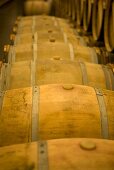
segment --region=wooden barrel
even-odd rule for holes
[[[38,1],[34,1],[30,0],[32,1],[26,1],[24,5],[24,11],[25,15],[34,15],[45,14],[49,14],[49,13],[51,9],[51,2],[49,1],[40,1],[42,0]]]
[[[47,58],[49,59],[55,57],[53,56],[58,56],[62,59],[74,61],[75,60],[85,61],[89,62],[98,63],[97,58],[96,52],[95,52],[93,48],[86,47],[82,46],[78,46],[76,43],[74,47],[70,42],[69,44],[55,42],[54,43],[52,42],[48,42],[50,43],[45,43],[45,47],[42,43],[38,44],[37,53],[37,58],[47,59]],[[44,50],[47,49],[49,50]]]
[[[92,63],[96,63],[97,65],[98,61],[97,54],[94,48],[87,47],[81,46],[80,46],[77,44],[73,45],[70,43],[57,42],[50,39],[50,41],[49,42],[45,42],[45,46],[43,42],[38,43],[33,45],[31,44],[26,44],[24,47],[23,45],[19,45],[12,47],[12,62],[23,61],[34,59],[50,59],[54,57],[55,56],[59,56],[62,60],[80,61],[78,60]]]
[[[84,5],[83,10],[84,8],[83,15],[83,30],[86,31],[90,31],[91,30],[91,26],[92,12],[93,2],[90,0],[86,0],[84,1]]]
[[[30,1],[26,1],[24,5],[24,11],[25,15],[28,15],[26,16],[31,15],[32,15],[32,11],[33,1],[32,0]]]
[[[21,17],[19,21],[18,20],[18,25],[21,27],[31,27],[34,23],[35,22],[37,24],[42,25],[46,23],[44,22],[47,22],[51,24],[53,24],[54,20],[56,20],[55,17],[50,16],[46,15],[42,14],[44,15],[32,16],[26,17],[28,16],[24,17]]]
[[[77,0],[72,0],[71,3],[72,9],[71,13],[72,11],[71,17],[72,15],[71,19],[72,21],[76,21],[76,15],[77,9],[76,4],[77,6]]]
[[[19,34],[17,35],[22,34],[28,34],[26,33],[31,34],[29,33],[33,34],[38,31],[42,31],[40,30],[44,31],[49,30],[59,31],[60,33],[60,28],[57,26],[48,24],[47,22],[46,24],[42,25],[41,24],[38,28],[38,23],[36,27],[24,27],[20,29],[19,29],[17,33]]]
[[[81,85],[81,84],[103,89],[114,90],[114,78],[113,74],[112,67],[88,63],[81,62],[67,61],[63,60],[57,56],[56,56],[50,59],[46,60],[38,59],[38,62],[22,62],[18,62],[11,64],[7,70],[6,88],[4,89],[14,89],[28,87],[34,85],[59,84],[69,84],[67,83]]]
[[[72,6],[71,1],[73,0],[68,0],[68,17],[71,17],[72,15]]]
[[[77,138],[79,139],[64,139],[35,142],[27,144],[23,144],[4,147],[0,148],[0,160],[1,170],[5,170],[6,169],[8,170],[19,169],[21,170],[26,168],[32,170],[32,169],[36,170],[38,169],[65,170],[65,169],[69,170],[73,170],[78,168],[79,166],[80,170],[87,169],[96,170],[94,169],[103,170],[112,170],[114,166],[114,141],[109,140],[87,139],[81,139]]]
[[[92,31],[93,39],[96,41],[100,39],[101,38],[102,30],[103,32],[103,27],[104,13],[104,7],[105,9],[104,1],[102,0],[98,0],[100,1],[95,0],[93,5],[92,16]]]
[[[38,87],[17,89],[6,91],[3,97],[3,101],[2,108],[0,116],[0,146],[10,145],[20,143],[24,143],[37,140],[37,139],[42,140],[52,139],[85,137],[88,138],[99,138],[114,139],[114,122],[113,124],[114,116],[113,112],[114,108],[114,92],[111,91],[95,89],[91,87],[73,85],[69,84],[65,85],[58,84],[56,85],[47,85]]]
[[[59,0],[59,3],[58,8],[56,5],[55,8],[57,8],[58,11],[57,13],[58,15],[56,16],[63,17],[65,18],[67,16],[68,12],[68,0],[67,1],[65,0],[61,0],[63,1]]]
[[[83,15],[84,7],[84,2],[83,1],[85,0],[79,0],[75,1],[78,3],[76,3],[77,7],[77,26],[81,26],[82,24]]]
[[[114,2],[111,0],[109,0],[107,4],[107,9],[105,11],[104,26],[104,36],[105,46],[107,50],[107,51],[112,52],[114,49],[114,37],[113,39],[114,35]]]
[[[52,8],[53,8],[54,12],[54,14],[56,17],[60,17],[60,11],[59,13],[60,9],[60,5],[59,7],[60,1],[58,0],[54,0],[53,3],[54,1],[53,5],[54,4]]]
[[[18,25],[14,26],[13,31],[16,34],[21,34],[34,33],[34,32],[43,30],[46,31],[48,29],[53,29],[61,31],[60,30],[60,29],[57,22],[55,17],[48,17],[44,15],[40,16],[35,16],[30,19],[23,19],[23,18],[19,21]]]
[[[67,36],[64,32],[63,34],[62,31],[58,31],[53,29],[47,29],[49,30],[35,32],[37,33],[34,35],[31,33],[27,34],[29,33],[25,34],[18,34],[16,37],[15,42],[16,46],[18,44],[24,44],[33,43],[37,43],[36,41],[38,41],[39,44],[40,42],[43,43],[52,41],[56,42],[54,41],[59,42],[64,42],[64,44],[67,40]],[[37,36],[37,40],[36,39]]]
[[[64,11],[64,15],[66,19],[68,17],[69,5],[69,0],[64,0],[66,1],[63,1]],[[62,12],[62,9],[61,10]]]
[[[59,40],[63,40],[62,36],[63,38],[64,36],[64,41],[66,42],[68,38],[68,41],[75,45],[76,44],[78,43],[78,45],[85,45],[83,38],[79,38],[79,36],[76,36],[75,31],[74,29],[70,27],[66,21],[67,20],[61,19],[57,19],[57,20],[53,17],[48,18],[39,16],[39,17],[36,18],[35,16],[34,21],[34,28],[31,26],[24,26],[29,23],[25,22],[26,20],[20,22],[16,37],[15,44],[19,44],[25,42],[29,43],[30,41],[33,42],[33,37],[35,32],[37,32],[41,33],[41,29],[42,31],[42,36],[46,31],[51,34],[50,35],[54,33],[55,34],[54,32],[58,32],[58,34],[61,34],[62,31],[63,35],[56,36],[57,39]],[[40,22],[35,22],[38,20]]]

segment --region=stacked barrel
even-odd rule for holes
[[[3,72],[4,76],[3,80],[1,77],[2,86],[0,98],[0,105],[1,109],[0,120],[0,160],[1,170],[6,170],[17,169],[21,170],[25,169],[30,170],[46,170],[50,169],[55,170],[87,169],[112,170],[114,166],[114,151],[113,147],[114,131],[114,86],[113,65],[98,65],[99,61],[102,56],[98,51],[100,49],[89,47],[86,45],[85,41],[71,25],[67,20],[51,16],[39,15],[40,16],[18,17],[15,23],[10,39],[11,44],[4,47],[4,64],[0,65],[2,71],[3,66],[5,66]],[[64,9],[69,8],[69,16],[73,15],[75,21],[75,7],[65,4]],[[63,2],[71,2],[63,0]]]
[[[59,13],[56,12],[56,14],[58,16],[64,17],[70,19],[73,23],[73,24],[79,32],[80,34],[87,35],[86,40],[87,44],[91,46],[102,46],[101,51],[104,51],[106,58],[108,53],[110,60],[108,61],[114,61],[114,37],[114,23],[114,4],[113,0],[63,0],[58,0],[59,2],[56,7],[56,11],[58,11],[58,8],[61,12],[62,10],[62,13],[59,12]],[[105,44],[105,48],[104,50],[104,46]],[[62,7],[64,6],[65,8]],[[67,7],[69,6],[70,8]],[[88,37],[89,35],[89,39]]]
[[[24,4],[24,11],[25,15],[34,15],[45,14],[49,14],[51,10],[52,2],[52,0],[26,0]]]

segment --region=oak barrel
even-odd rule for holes
[[[54,57],[54,56],[58,56],[62,59],[74,61],[75,60],[79,61],[78,60],[86,62],[97,63],[98,63],[98,57],[96,52],[94,48],[87,47],[81,46],[77,44],[66,43],[60,42],[56,42],[55,39],[50,40],[49,42],[45,42],[45,46],[43,42],[39,42],[36,44],[31,45],[33,44],[20,45],[20,44],[13,47],[12,48],[12,61],[15,62],[20,61],[24,61],[34,59],[41,59],[39,58],[46,59],[50,59]],[[78,41],[77,42],[78,44]]]
[[[73,0],[71,1],[72,9],[72,19],[71,17],[72,21],[76,21],[76,17],[77,9],[77,0]]]
[[[64,18],[67,17],[69,10],[69,1],[68,0],[66,1],[67,0],[63,0],[61,1],[57,1],[55,5],[57,15],[55,16],[64,17]],[[54,1],[54,3],[55,3],[55,2]]]
[[[83,10],[84,8],[83,15],[83,30],[86,31],[86,32],[91,30],[91,24],[92,16],[93,2],[92,0],[86,0],[84,1],[84,5]]]
[[[72,7],[71,0],[68,0],[68,17],[70,18],[72,15]]]
[[[77,22],[76,20],[77,26],[81,26],[82,24],[83,16],[84,8],[84,4],[83,0],[76,0],[77,10]]]
[[[97,55],[94,49],[92,48],[81,46],[80,46],[76,44],[75,45],[75,46],[70,43],[66,44],[58,42],[52,43],[48,42],[50,43],[45,43],[45,45],[44,47],[42,43],[38,44],[38,47],[37,52],[38,58],[42,58],[44,59],[49,58],[53,58],[54,56],[58,56],[62,59],[71,60],[71,61],[76,60],[85,61],[94,63],[98,63],[97,56]],[[48,51],[46,50],[44,49],[48,49]]]
[[[16,145],[0,148],[0,160],[1,170],[12,170],[17,169],[21,170],[25,169],[34,170],[42,169],[61,170],[74,170],[78,169],[82,170],[84,169],[89,170],[87,169],[96,170],[112,170],[114,166],[114,141],[105,140],[91,139],[63,139],[59,140],[55,140],[45,141],[35,142],[27,144]]]
[[[114,2],[111,0],[109,0],[107,4],[107,9],[105,10],[104,25],[104,38],[105,46],[108,52],[110,52],[114,51],[114,37],[113,39],[114,35]]]
[[[40,42],[43,43],[52,41],[61,42],[66,42],[67,40],[67,36],[64,32],[63,34],[61,31],[54,30],[52,29],[48,29],[45,31],[39,31],[34,34],[33,33],[21,34],[17,35],[15,39],[15,44],[18,45],[16,44],[21,44],[25,45],[23,44],[33,43],[37,43],[36,41],[36,37],[39,44]]]
[[[25,15],[36,15],[45,14],[49,14],[51,9],[51,4],[52,2],[50,0],[46,1],[40,1],[42,0],[38,1],[34,1],[30,0],[32,1],[25,1],[24,7],[24,11]]]
[[[21,19],[19,20],[17,25],[21,27],[25,27],[29,26],[28,27],[32,26],[32,24],[34,24],[34,21],[36,25],[37,23],[38,27],[40,25],[44,25],[46,21],[46,24],[48,21],[49,24],[53,24],[55,22],[56,18],[57,17],[51,16],[49,16],[44,14],[42,15],[33,16],[27,17],[27,16],[19,18]]]
[[[60,30],[59,26],[58,28],[58,23],[56,22],[56,18],[54,17],[44,15],[40,15],[38,16],[33,16],[29,18],[28,17],[22,18],[21,16],[21,20],[17,23],[19,24],[15,25],[13,29],[14,33],[19,34],[28,33],[32,33],[36,31],[42,30],[46,31],[48,29],[53,29],[61,31]]]
[[[45,37],[49,36],[51,37],[55,37],[57,41],[62,41],[67,42],[67,41],[73,44],[74,45],[78,44],[79,45],[85,46],[86,44],[82,38],[80,36],[76,35],[76,30],[69,26],[69,25],[66,21],[66,20],[52,17],[39,16],[39,17],[36,18],[35,16],[34,21],[30,27],[29,22],[26,22],[26,20],[22,20],[19,25],[18,27],[17,34],[15,37],[15,44],[27,43],[34,42],[34,35],[36,31],[38,35],[39,38],[40,34],[44,37],[43,39],[40,40],[45,40]],[[37,18],[39,22],[36,22]],[[28,26],[24,26],[27,24],[28,24]],[[45,36],[46,32],[48,34]],[[42,34],[41,32],[42,29]],[[34,24],[34,28],[33,26]],[[45,26],[46,24],[46,28]]]
[[[30,61],[21,62],[17,62],[10,64],[9,65],[7,69],[7,74],[6,85],[5,89],[13,89],[27,87],[34,85],[58,84],[69,84],[67,83],[82,85],[80,84],[91,86],[98,88],[106,89],[110,90],[114,90],[114,78],[113,74],[112,67],[107,66],[81,62],[71,61],[67,61],[63,60],[57,56],[56,56],[50,59],[41,60],[43,59],[37,59],[37,61],[30,62]]]
[[[105,5],[103,0],[98,0],[100,1],[95,0],[93,4],[92,17],[92,31],[93,39],[96,41],[100,39],[101,37],[101,36],[103,29],[104,15]]]
[[[23,88],[6,91],[3,97],[3,103],[1,112],[0,117],[0,146],[10,145],[20,143],[24,143],[32,141],[41,140],[55,139],[64,138],[79,138],[77,137],[86,138],[97,138],[114,139],[114,96],[114,92],[111,91],[95,89],[91,87],[73,85],[69,84],[65,85],[58,84],[56,85],[47,85],[38,87],[36,86],[33,88]]]

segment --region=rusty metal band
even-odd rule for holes
[[[32,48],[33,61],[31,61],[31,86],[34,86],[35,84],[35,80],[36,70],[36,66],[37,54],[37,35],[35,32],[34,37],[34,41],[36,41],[36,42],[33,43]]]
[[[111,82],[112,88],[111,90],[114,90],[114,75],[111,69],[109,67],[108,69],[110,76],[111,80],[112,84]]]
[[[68,43],[68,41],[66,33],[63,32],[64,42],[67,43]]]
[[[106,86],[108,90],[109,90],[113,89],[111,87],[111,83],[110,74],[107,67],[103,65],[102,66],[102,67],[105,77]]]
[[[31,86],[35,86],[35,77],[36,73],[35,75],[36,70],[36,66],[35,61],[31,61]]]
[[[80,66],[82,74],[82,78],[83,82],[84,85],[88,85],[88,80],[87,71],[85,63],[79,61]]]
[[[74,55],[74,49],[72,44],[71,43],[67,44],[69,45],[70,57],[71,61],[74,61],[75,56]]]
[[[92,62],[93,63],[99,64],[98,63],[98,59],[97,54],[93,48],[89,48],[90,57]]]
[[[39,101],[38,103],[39,99],[39,95],[41,95],[39,93],[40,91],[38,87],[36,86],[32,88],[32,92],[33,96],[32,101],[32,135],[31,133],[32,137],[32,141],[37,141],[38,139],[38,112],[39,106],[38,108]]]
[[[60,29],[63,35],[64,41],[66,43],[68,43],[68,40],[67,35],[64,31],[62,27],[60,25]]]
[[[95,89],[96,93],[99,106],[101,117],[100,115],[101,121],[101,130],[102,136],[104,139],[108,139],[109,138],[108,125],[108,120],[106,106],[104,99],[104,97],[102,91],[96,88]]]
[[[34,39],[33,43],[38,44],[38,33],[37,32],[33,34]]]
[[[48,160],[48,149],[47,142],[45,141],[39,141],[38,144],[38,151],[39,155],[38,153],[39,159],[38,163],[39,161],[39,165],[38,170],[48,170],[49,169]]]
[[[37,44],[33,44],[33,60],[36,61],[37,59],[37,50],[38,52],[37,48]]]

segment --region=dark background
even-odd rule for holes
[[[23,8],[24,0],[0,0],[0,59],[2,59],[4,54],[3,53],[3,48],[5,44],[9,44],[9,37],[12,32],[12,29],[15,21],[18,15],[19,16],[23,15]]]

